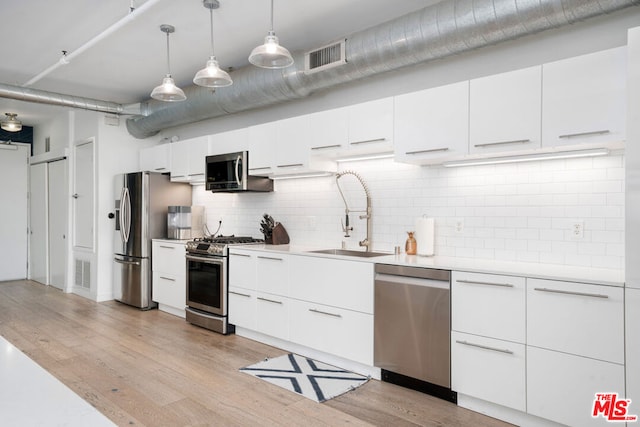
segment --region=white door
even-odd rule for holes
[[[60,289],[64,289],[66,284],[67,242],[68,192],[67,175],[67,159],[63,159],[48,163],[48,169],[49,234],[49,284],[54,286]]]
[[[76,144],[74,152],[75,156],[74,168],[75,172],[73,197],[75,201],[73,221],[74,227],[74,246],[87,249],[93,249],[94,217],[94,164],[93,139]]]
[[[29,218],[30,222],[29,231],[29,279],[48,285],[47,262],[47,247],[48,243],[47,218],[47,163],[40,163],[30,166],[30,179],[29,186],[30,190],[29,201],[30,213]]]
[[[22,145],[13,144],[9,146],[0,145],[0,200],[2,200],[2,207],[0,211],[0,280],[26,279],[27,275],[27,240],[28,218],[28,159],[30,147]]]

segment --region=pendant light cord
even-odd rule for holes
[[[274,0],[271,0],[271,32],[275,31],[274,30]]]
[[[167,32],[166,33],[167,41],[166,39],[167,47],[167,76],[171,77],[170,62],[170,53],[169,34],[171,33]]]
[[[214,57],[214,42],[213,23],[213,9],[211,8],[209,9],[210,13],[210,28],[211,48],[211,57]]]

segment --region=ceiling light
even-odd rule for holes
[[[187,97],[180,88],[176,86],[170,72],[169,49],[169,34],[175,32],[175,26],[164,24],[160,26],[160,30],[166,34],[167,38],[167,73],[161,85],[154,88],[151,94],[151,97],[158,100],[171,102],[178,101],[184,101]]]
[[[16,119],[17,113],[5,113],[7,119],[1,121],[0,124],[1,129],[10,132],[17,132],[22,130],[22,122]]]
[[[264,44],[257,47],[252,51],[249,57],[249,62],[258,67],[272,69],[278,69],[287,67],[293,64],[294,61],[289,51],[284,47],[279,44],[278,37],[275,35],[273,21],[273,0],[271,0],[271,28],[266,37]]]
[[[233,82],[228,73],[220,68],[214,54],[213,20],[213,9],[219,8],[219,4],[218,0],[203,0],[203,6],[210,10],[210,25],[211,47],[211,54],[209,59],[206,64],[205,68],[197,72],[193,80],[194,84],[205,87],[212,87],[210,88],[230,86]]]
[[[511,163],[544,160],[562,159],[571,158],[588,157],[608,155],[609,154],[609,150],[605,148],[599,148],[597,149],[592,149],[569,151],[553,152],[511,156],[456,161],[444,162],[441,166],[448,167],[453,167],[470,166],[494,164]]]

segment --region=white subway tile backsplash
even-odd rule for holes
[[[540,262],[557,264],[621,269],[624,264],[624,155],[616,154],[607,157],[542,161],[517,164],[489,165],[459,168],[427,167],[400,164],[389,161],[372,161],[344,164],[340,166],[360,173],[371,192],[373,215],[373,246],[375,250],[392,251],[394,246],[404,247],[406,232],[415,229],[415,219],[425,214],[436,218],[436,255],[470,257],[510,261]],[[259,223],[263,213],[268,213],[285,226],[294,244],[338,247],[345,240],[347,247],[356,248],[365,235],[367,222],[358,218],[361,213],[351,213],[352,236],[345,239],[339,221],[344,218],[344,204],[337,189],[335,177],[314,178],[276,181],[274,193],[210,194],[201,186],[194,187],[193,203],[205,206],[209,230],[215,230],[219,218],[223,219],[222,233],[260,237]],[[345,176],[340,182],[351,209],[364,209],[366,201],[359,183]],[[575,239],[571,231],[574,221],[584,221],[585,232],[581,239]],[[456,227],[458,222],[463,223],[461,230]]]

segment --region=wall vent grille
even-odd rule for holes
[[[346,63],[346,54],[345,52],[346,38],[337,42],[309,52],[305,53],[305,72],[310,73],[319,71]]]
[[[75,278],[74,285],[86,289],[91,289],[91,278],[90,269],[91,265],[89,261],[76,259],[75,262]]]

